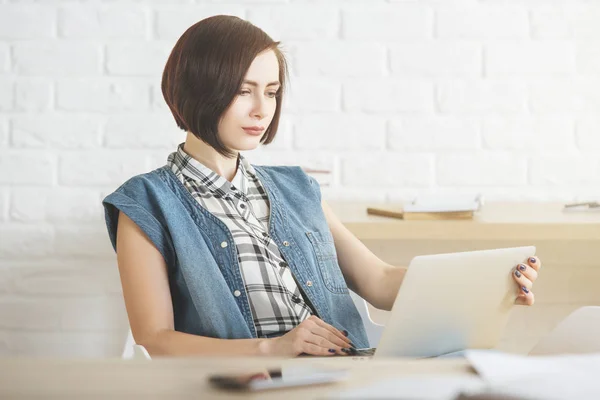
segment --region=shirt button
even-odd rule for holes
[[[234,294],[235,297],[239,297],[241,294],[242,293],[238,290],[236,290],[235,289]]]
[[[280,267],[284,268],[288,266],[289,265],[285,262],[280,262],[279,265]]]
[[[244,209],[246,207],[245,204],[240,204],[240,208]]]
[[[229,244],[225,241],[221,243],[221,247],[224,248],[226,248],[228,245]]]
[[[312,285],[312,281],[307,281],[306,284],[307,286],[311,287]]]
[[[287,241],[285,241],[284,240],[283,245],[287,247],[288,246],[291,244]]]
[[[299,297],[298,299],[298,297],[294,295],[293,297],[292,295],[292,301],[296,303],[300,303],[301,301]]]

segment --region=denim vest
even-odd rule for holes
[[[111,242],[116,251],[116,235],[119,209],[135,222],[154,244],[166,261],[173,307],[175,331],[223,339],[257,338],[256,331],[238,260],[236,247],[231,233],[222,221],[200,206],[169,168],[165,166],[130,179],[103,200],[106,222]],[[321,193],[318,183],[299,167],[277,166],[254,166],[268,196],[270,207],[269,234],[278,246],[301,289],[322,320],[341,330],[348,330],[351,341],[358,347],[370,347],[362,320],[354,304],[339,266],[333,239],[321,207]]]

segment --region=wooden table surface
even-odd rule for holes
[[[284,396],[285,400],[323,398],[353,387],[358,388],[366,384],[391,377],[398,377],[413,374],[440,374],[473,375],[473,371],[465,359],[434,359],[422,360],[400,359],[353,359],[349,357],[284,359],[272,358],[204,358],[198,357],[176,358],[156,358],[152,360],[92,359],[85,360],[55,359],[0,359],[0,399],[11,399],[50,398],[63,400],[96,398],[127,399],[141,398],[148,399],[202,399],[241,398],[280,399]],[[265,369],[298,365],[312,365],[324,367],[341,367],[350,369],[349,379],[345,381],[305,387],[280,389],[251,393],[237,393],[213,389],[207,382],[207,377],[214,373],[242,372],[247,373]]]
[[[343,224],[361,240],[382,239],[404,239],[455,240],[457,237],[464,240],[504,240],[508,238],[516,240],[600,240],[600,209],[585,211],[563,211],[563,203],[486,203],[472,220],[446,220],[426,221],[404,220],[367,214],[366,209],[371,206],[385,205],[371,202],[345,202],[333,201],[328,203]]]

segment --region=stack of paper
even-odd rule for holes
[[[483,204],[483,195],[471,196],[463,196],[421,195],[412,201],[407,203],[402,206],[376,206],[367,208],[367,213],[370,214],[397,218],[406,219],[424,219],[428,220],[449,219],[471,219],[476,211],[480,210]]]

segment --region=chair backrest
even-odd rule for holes
[[[369,342],[370,347],[377,347],[383,331],[384,327],[385,326],[375,323],[372,319],[370,315],[366,301],[350,290],[350,294],[359,313],[363,321]],[[129,329],[122,355],[122,358],[127,359],[151,359],[150,355],[144,347],[135,343],[131,330]]]
[[[370,315],[366,301],[358,295],[352,291],[350,291],[350,295],[363,321],[365,328],[370,347],[377,347],[379,343],[384,327],[384,325],[376,324],[372,319]]]
[[[600,306],[585,306],[574,311],[564,319],[547,335],[540,340],[529,353],[529,355],[543,355],[572,353],[585,353],[600,352]]]

